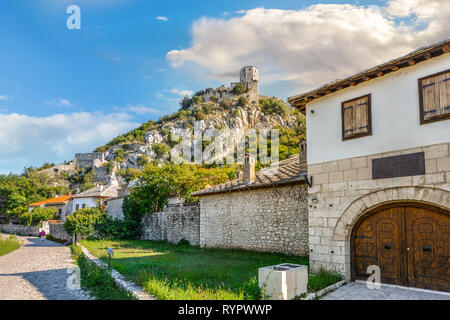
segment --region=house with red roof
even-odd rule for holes
[[[27,206],[31,212],[35,207],[41,207],[45,208],[48,207],[52,207],[56,209],[61,220],[65,220],[66,217],[72,213],[72,196],[73,195],[69,194],[68,195],[58,196],[59,197],[49,199],[42,201],[37,202],[27,205]]]

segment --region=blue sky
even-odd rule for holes
[[[37,166],[47,161],[56,163],[72,159],[75,152],[88,152],[115,136],[144,122],[176,111],[182,95],[236,80],[240,66],[251,64],[260,67],[261,93],[284,98],[407,52],[419,46],[448,37],[448,22],[448,9],[438,10],[441,0],[413,0],[415,6],[405,5],[405,0],[381,1],[276,1],[192,0],[186,1],[108,0],[6,0],[0,2],[0,140],[0,173],[21,171],[24,166]],[[81,9],[81,30],[67,30],[66,25],[66,7],[76,3]],[[367,57],[355,59],[347,48],[356,45],[367,51]],[[426,6],[430,11],[422,15]]]

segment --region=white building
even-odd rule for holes
[[[105,206],[108,199],[113,198],[118,196],[118,191],[119,187],[116,185],[111,185],[105,186],[101,185],[72,196],[72,213],[80,209],[97,207],[98,206]]]
[[[313,178],[313,184],[309,191],[309,233],[310,263],[313,271],[323,268],[340,272],[349,280],[367,280],[370,274],[369,266],[374,265],[381,267],[381,282],[423,288],[450,291],[450,63],[450,40],[446,40],[401,57],[342,80],[327,84],[315,90],[289,98],[289,102],[304,112],[307,120],[308,172]]]
[[[30,212],[35,208],[39,207],[46,208],[50,207],[55,209],[60,220],[65,220],[66,217],[72,213],[72,195],[64,195],[38,202],[33,203],[28,205],[27,206]]]

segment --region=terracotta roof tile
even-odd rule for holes
[[[69,194],[70,195],[66,195],[54,198],[48,199],[43,201],[37,202],[27,205],[29,207],[36,207],[41,206],[45,204],[63,204],[70,200],[70,198],[73,196]]]

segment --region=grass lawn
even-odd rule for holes
[[[261,253],[239,250],[205,249],[183,245],[174,245],[166,242],[146,241],[137,240],[131,241],[124,241],[88,240],[81,243],[95,255],[107,262],[107,255],[106,250],[110,247],[114,249],[114,255],[112,261],[112,267],[131,280],[141,285],[146,291],[163,300],[185,300],[262,299],[258,285],[258,268],[281,263],[290,263],[308,265],[308,258],[269,253]],[[327,273],[316,275],[311,275],[309,281],[311,291],[317,291],[340,280],[340,276]]]
[[[109,272],[98,267],[84,256],[79,246],[72,245],[71,248],[72,256],[80,269],[81,287],[86,291],[87,291],[98,300],[136,300],[128,292],[121,288],[117,288],[111,275]]]
[[[0,238],[0,256],[6,255],[7,254],[21,247],[21,244],[15,235],[10,235],[9,238],[4,239]]]

